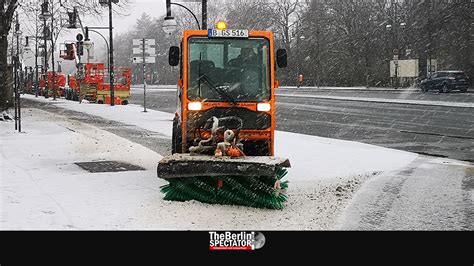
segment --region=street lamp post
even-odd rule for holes
[[[399,51],[398,46],[397,35],[392,25],[387,25],[387,29],[390,30],[391,30],[392,42],[394,46],[392,53],[393,54],[394,68],[394,79],[393,84],[394,82],[394,88],[397,89],[398,87],[398,69]]]
[[[49,6],[48,8],[49,3],[48,0],[44,0],[43,4],[41,6],[41,10],[40,19],[43,19],[43,31],[44,49],[43,47],[44,55],[44,65],[43,69],[45,84],[45,88],[46,92],[44,96],[45,98],[49,98],[48,91],[48,86],[49,88],[47,75],[48,69],[47,46],[47,41],[49,34],[49,32],[47,24],[47,18],[51,15],[49,12]]]
[[[395,18],[395,22],[393,26],[390,24],[386,25],[386,29],[391,32],[391,37],[393,45],[393,49],[391,55],[393,55],[394,69],[394,88],[398,90],[399,84],[399,75],[398,71],[399,61],[399,50],[400,52],[399,45],[398,27],[402,29],[406,27],[406,23],[404,22],[398,23]]]
[[[174,5],[179,6],[183,8],[189,12],[194,18],[197,24],[197,28],[200,29],[207,30],[207,0],[202,0],[202,26],[199,25],[199,22],[196,16],[190,9],[185,6],[181,4],[175,3],[171,3],[171,0],[166,0],[166,4],[167,14],[164,20],[162,27],[165,32],[165,33],[170,34],[176,30],[177,28],[177,24],[174,18],[171,13],[171,5]]]
[[[207,30],[207,0],[202,0],[202,28],[203,30]]]
[[[175,5],[183,8],[189,12],[194,18],[196,22],[198,30],[199,29],[201,29],[201,27],[199,23],[199,21],[196,16],[190,9],[183,5],[178,3],[171,3],[171,5]]]
[[[405,22],[399,22],[398,15],[398,4],[395,0],[391,0],[391,12],[392,16],[391,20],[392,24],[386,25],[386,29],[391,32],[391,36],[393,48],[391,55],[393,55],[394,69],[394,88],[398,90],[399,84],[399,75],[398,71],[399,61],[399,53],[400,49],[399,40],[399,29],[403,29],[407,26]]]
[[[16,19],[15,32],[17,45],[16,49],[16,53],[14,65],[15,71],[15,99],[16,103],[15,114],[15,129],[18,129],[19,132],[21,132],[21,115],[20,94],[20,85],[21,87],[20,73],[18,73],[22,71],[22,67],[21,67],[19,58],[20,54],[20,36],[22,33],[20,29],[20,26],[18,16],[18,12],[16,15]]]
[[[110,87],[110,95],[111,101],[110,105],[113,106],[115,105],[114,84],[114,61],[113,34],[113,12],[112,3],[118,4],[119,0],[99,0],[99,4],[103,5],[104,6],[108,6],[109,12],[109,65]]]
[[[109,14],[109,34],[110,44],[109,42],[110,47],[109,54],[110,52],[109,62],[109,66],[110,86],[110,93],[111,101],[110,105],[113,106],[115,105],[114,88],[114,71],[113,42],[113,24],[112,20],[113,16],[112,7],[112,0],[108,0]]]
[[[25,64],[24,71],[24,83],[25,85],[28,84],[28,89],[30,89],[29,85],[30,86],[32,82],[34,73],[32,68],[31,66],[27,66],[26,62]],[[30,36],[25,36],[25,44],[23,50],[23,54],[27,53],[31,51],[31,49],[29,45],[29,40]],[[25,94],[26,90],[26,88],[23,89],[23,94]],[[28,58],[24,57],[23,60],[24,61]],[[33,91],[28,90],[28,93],[30,93]]]
[[[38,38],[37,33],[36,31],[35,42],[35,97],[38,97],[38,88],[39,90],[38,81]]]
[[[42,95],[46,98],[49,98],[48,87],[49,87],[48,80],[47,76],[48,68],[47,41],[48,27],[46,24],[46,18],[44,18],[44,28],[43,32],[44,44],[43,46],[44,60],[43,77],[45,82],[45,88],[46,94],[43,90],[44,95]]]
[[[101,36],[106,44],[107,52],[107,62],[108,70],[111,71],[109,70],[110,66],[110,51],[109,44],[106,38],[99,32],[95,30],[91,29],[91,27],[86,26],[85,29],[85,35],[84,46],[89,52],[89,50],[92,46],[92,43],[89,38],[89,32],[93,32],[96,33]],[[93,27],[96,28],[103,28],[101,27]]]
[[[56,99],[57,90],[56,81],[55,65],[54,62],[55,62],[54,57],[54,48],[55,50],[54,43],[54,15],[53,4],[53,0],[51,0],[51,31],[50,35],[51,39],[51,48],[52,54],[51,52],[52,60],[52,77],[53,97],[54,102]]]

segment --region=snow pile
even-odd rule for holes
[[[361,174],[389,171],[400,168],[405,166],[415,159],[418,155],[413,153],[385,148],[372,145],[355,142],[319,137],[286,132],[276,131],[276,138],[275,149],[278,156],[289,158],[292,165],[292,167],[289,171],[290,180],[306,181],[309,180],[340,177],[346,177]]]

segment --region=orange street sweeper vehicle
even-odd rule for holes
[[[285,49],[278,49],[275,54],[273,33],[268,31],[253,31],[221,28],[205,30],[184,30],[181,47],[170,47],[169,62],[173,67],[179,65],[181,75],[178,83],[177,108],[173,122],[172,139],[172,155],[164,157],[158,164],[157,175],[170,183],[162,187],[166,199],[184,201],[193,199],[209,203],[234,204],[266,208],[281,209],[286,198],[284,190],[288,184],[280,181],[290,164],[288,159],[274,157],[275,119],[275,91],[279,83],[275,76],[275,63],[280,67],[286,67],[287,61]]]

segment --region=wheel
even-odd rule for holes
[[[182,140],[181,129],[178,124],[176,117],[173,121],[172,141],[172,154],[178,153],[182,153]]]
[[[463,93],[466,93],[467,92],[467,88],[463,88],[465,89],[461,89],[462,94]]]
[[[102,100],[98,100],[97,103],[99,104],[103,104],[105,102]]]
[[[428,91],[426,87],[427,86],[421,85],[421,89],[422,93],[426,93]]]
[[[448,88],[447,84],[444,84],[442,88],[442,92],[444,93],[448,93],[449,92],[449,88]]]
[[[126,101],[125,99],[124,102],[123,100],[121,104],[123,105],[127,105],[128,103],[127,99]]]

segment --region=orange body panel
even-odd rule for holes
[[[275,85],[279,83],[275,81],[275,76],[274,67],[275,63],[274,54],[274,41],[272,32],[262,31],[249,31],[249,37],[262,37],[268,39],[270,46],[269,56],[270,62],[270,80],[271,92],[270,100],[265,102],[271,104],[271,110],[268,112],[264,112],[271,116],[271,127],[264,130],[241,130],[239,136],[240,140],[268,140],[270,144],[269,150],[270,155],[274,155],[274,141],[275,119],[275,97],[274,93]],[[187,108],[189,102],[187,90],[189,84],[188,79],[188,70],[189,56],[188,41],[190,37],[200,36],[204,37],[208,37],[208,31],[204,30],[185,30],[183,34],[182,51],[182,80],[179,80],[178,85],[181,92],[181,112],[176,112],[179,117],[181,113],[182,137],[182,141],[183,151],[186,151],[185,147],[187,140],[187,134],[188,130],[194,130],[187,128],[187,115],[189,111]],[[229,102],[202,102],[202,111],[217,107],[233,107]],[[246,108],[253,111],[257,111],[257,102],[238,102],[236,107]],[[209,137],[211,132],[201,132],[203,138]]]

